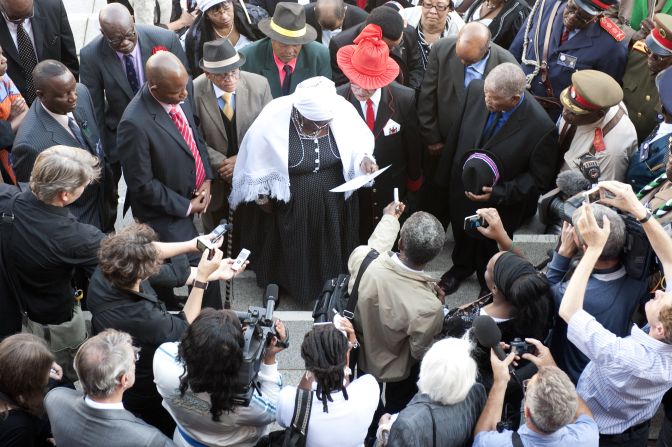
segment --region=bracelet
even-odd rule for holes
[[[206,282],[202,282],[198,280],[194,279],[192,287],[195,288],[199,288],[205,290],[207,289],[208,284],[207,280]]]
[[[512,239],[511,243],[511,246],[510,247],[507,251],[511,252],[513,251],[515,246],[515,242]]]
[[[638,222],[642,224],[646,223],[650,218],[651,220],[652,215],[651,211],[647,209],[644,217],[640,219],[637,219]]]

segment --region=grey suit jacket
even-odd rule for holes
[[[103,140],[103,146],[110,162],[114,163],[119,160],[116,141],[116,130],[122,115],[128,104],[134,96],[123,67],[116,53],[109,45],[105,38],[101,34],[81,49],[81,69],[80,74],[81,82],[88,87],[92,97],[97,119]],[[180,58],[185,67],[188,67],[185,54],[174,32],[154,26],[136,25],[142,60],[143,69],[155,46],[163,46]]]
[[[59,387],[52,390],[47,394],[44,401],[54,437],[59,446],[78,447],[102,446],[109,447],[172,447],[177,446],[156,428],[149,425],[126,410],[114,409],[98,409],[90,407],[84,400],[84,396],[81,392],[67,388]]]
[[[12,152],[12,166],[18,182],[29,182],[33,166],[38,155],[45,150],[56,145],[63,145],[73,147],[80,147],[79,143],[72,134],[57,122],[46,110],[38,98],[32,105],[16,136]],[[78,95],[76,108],[73,114],[82,133],[85,141],[84,149],[101,160],[101,166],[105,166],[104,155],[102,149],[92,101],[86,86],[78,83],[76,89]],[[80,198],[68,207],[71,213],[81,222],[101,228],[101,218],[104,182],[104,168],[100,180],[88,186]]]
[[[211,187],[212,199],[209,207],[210,211],[215,211],[221,208],[226,202],[227,195],[225,191],[226,183],[218,177],[217,170],[227,157],[229,150],[229,144],[221,113],[214,92],[212,82],[203,74],[194,80],[194,92],[195,112],[200,118],[200,131],[206,142],[210,163],[214,172],[215,180]],[[235,120],[238,143],[242,142],[244,136],[265,105],[273,99],[268,81],[262,76],[252,73],[241,71],[236,91],[235,102]]]
[[[458,120],[461,105],[466,95],[466,90],[464,86],[464,75],[465,67],[455,53],[456,37],[447,37],[439,40],[432,46],[424,79],[422,83],[417,106],[420,130],[426,144],[444,143],[450,131],[450,126]],[[502,63],[507,62],[517,63],[514,57],[504,48],[492,43],[489,57],[485,69],[486,76],[493,68]]]

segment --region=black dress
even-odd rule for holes
[[[35,416],[22,409],[12,409],[5,413],[0,413],[0,446],[7,447],[42,447],[53,446],[46,440],[51,437],[50,427],[46,417],[42,418]]]
[[[344,182],[343,170],[339,151],[331,131],[326,135],[315,139],[301,139],[294,125],[290,120],[289,137],[288,169],[290,180],[290,202],[273,202],[273,213],[258,212],[258,229],[249,228],[246,234],[255,236],[256,242],[246,237],[245,246],[256,246],[256,251],[251,257],[250,268],[256,272],[258,284],[263,288],[269,283],[277,283],[297,302],[302,304],[309,303],[317,297],[326,280],[346,271],[348,257],[357,244],[358,230],[358,201],[355,193],[346,201],[343,193],[335,193],[328,191]]]

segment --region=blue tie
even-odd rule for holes
[[[86,148],[83,136],[79,127],[74,119],[70,117],[68,117],[68,128],[70,129],[74,136],[80,144],[81,149],[82,148]]]
[[[135,69],[135,66],[133,58],[131,55],[123,55],[125,66],[127,79],[134,94],[139,90],[139,81],[137,73]]]

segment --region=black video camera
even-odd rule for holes
[[[256,379],[258,374],[265,351],[274,335],[279,338],[275,346],[288,347],[288,331],[285,341],[281,342],[275,329],[275,322],[272,318],[279,291],[277,284],[268,284],[263,300],[264,307],[250,306],[247,312],[235,312],[244,328],[243,362],[239,371],[235,394],[233,401],[235,405],[244,406],[249,406],[255,389],[260,392]]]

